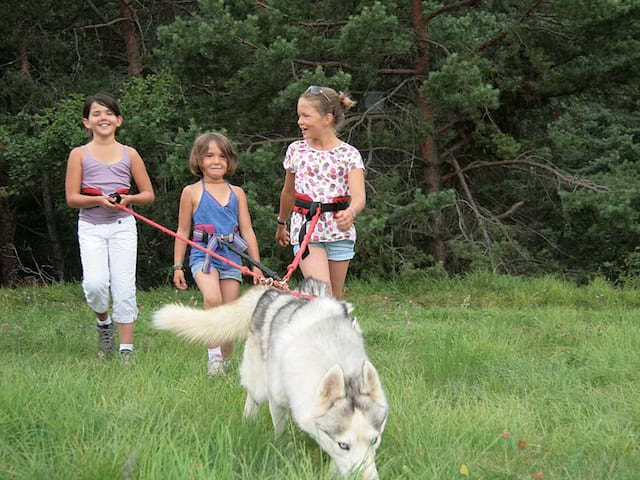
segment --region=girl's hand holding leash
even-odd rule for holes
[[[120,208],[115,204],[120,203],[111,195],[105,195],[97,198],[100,198],[99,205],[110,210],[117,210]]]
[[[289,232],[287,229],[285,224],[279,223],[276,231],[276,235],[275,237],[277,242],[280,246],[285,247],[289,245]]]
[[[176,288],[180,290],[187,290],[187,285],[184,273],[184,268],[180,265],[174,265],[173,270],[173,281]]]
[[[131,201],[128,199],[132,196],[126,194],[120,193],[113,193],[109,195],[108,196],[109,200],[112,205],[117,204],[119,204],[123,206],[132,205]]]
[[[256,266],[255,265],[252,269],[253,273],[254,273],[253,280],[253,284],[256,285],[260,283],[260,277],[263,277],[264,275],[262,271]]]
[[[117,202],[124,206],[131,205],[131,204],[129,200],[130,195],[122,194],[120,196],[120,200],[121,201]]]

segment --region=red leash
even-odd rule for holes
[[[299,249],[291,264],[287,268],[287,273],[282,280],[286,283],[289,279],[292,274],[298,266],[301,260],[302,256],[310,242],[311,235],[315,229],[317,223],[319,219],[321,212],[321,206],[318,206],[310,222],[310,228],[307,229],[307,232]]]
[[[188,244],[193,247],[198,249],[241,271],[243,274],[252,276],[260,281],[265,280],[265,277],[256,274],[245,266],[236,264],[236,263],[222,256],[175,232],[149,219],[120,203],[113,203],[121,209],[131,214],[155,228],[176,238]]]
[[[319,206],[311,220],[307,233],[297,253],[292,262],[287,268],[287,274],[283,277],[282,281],[276,281],[270,278],[268,279],[261,275],[256,274],[248,268],[242,265],[239,265],[232,261],[167,228],[152,220],[138,213],[119,202],[119,196],[113,196],[117,201],[113,204],[155,228],[180,240],[195,248],[200,250],[239,270],[244,274],[256,278],[260,283],[272,285],[283,290],[289,290],[288,283],[289,279],[300,263],[303,254],[309,244],[312,232],[313,232],[321,214],[321,207]]]

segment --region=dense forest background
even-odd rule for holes
[[[158,199],[138,212],[172,229],[176,226],[180,190],[196,179],[188,172],[187,160],[192,140],[204,130],[222,130],[233,140],[240,154],[240,167],[232,180],[246,190],[264,262],[279,273],[291,261],[291,251],[274,246],[275,216],[283,174],[282,157],[288,143],[299,136],[294,108],[298,95],[310,84],[326,85],[349,93],[358,103],[348,116],[340,137],[358,147],[366,161],[368,206],[358,220],[358,252],[350,271],[354,276],[411,276],[429,269],[436,274],[484,270],[518,274],[558,273],[583,282],[598,274],[617,282],[639,282],[640,251],[640,0],[460,0],[456,1],[282,0],[4,0],[0,31],[0,284],[78,280],[80,272],[76,233],[77,211],[65,206],[64,177],[69,149],[88,140],[81,124],[81,107],[85,96],[103,90],[117,95],[125,118],[118,139],[136,147],[146,161]],[[139,281],[143,288],[167,283],[172,260],[173,238],[140,223]]]

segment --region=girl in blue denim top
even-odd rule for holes
[[[229,140],[220,133],[205,133],[196,139],[192,148],[189,161],[190,172],[202,178],[196,182],[184,188],[181,195],[177,233],[184,237],[189,237],[193,230],[192,240],[239,265],[241,261],[240,256],[228,248],[227,241],[237,246],[241,245],[254,260],[260,261],[257,239],[252,226],[246,196],[242,188],[230,184],[226,178],[235,172],[237,165],[237,156]],[[193,247],[189,257],[189,268],[202,295],[205,309],[229,302],[239,297],[242,274],[239,270]],[[221,345],[208,344],[207,375],[214,375],[223,372],[233,348],[233,342]],[[174,248],[174,270],[173,279],[175,287],[184,291],[187,287],[184,272],[184,263],[188,244],[176,238]],[[258,267],[252,267],[255,273],[262,275]]]

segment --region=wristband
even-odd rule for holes
[[[172,269],[173,271],[178,270],[184,270],[184,266],[181,264],[174,264],[172,267]]]
[[[278,224],[281,225],[286,225],[286,221],[281,221],[278,216],[276,219]]]

